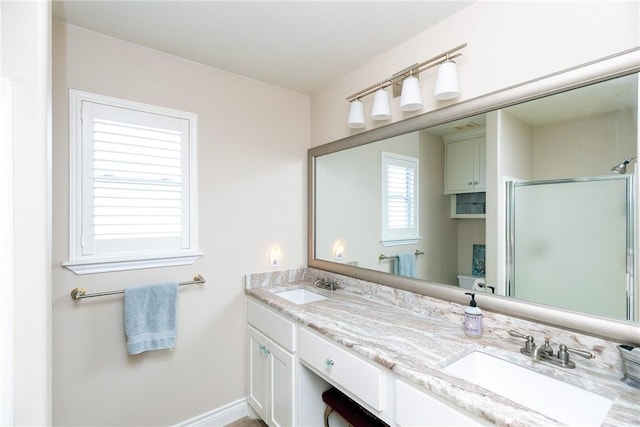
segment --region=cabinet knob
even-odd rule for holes
[[[263,345],[261,344],[260,343],[259,348],[260,352],[264,355],[262,356],[266,356],[270,354],[270,350]]]
[[[479,181],[474,181],[474,185],[480,184],[479,183]]]
[[[330,367],[334,366],[334,361],[331,359],[327,358],[325,362],[327,368],[332,368]]]
[[[467,185],[471,186],[472,184],[473,186],[473,182],[468,182]]]

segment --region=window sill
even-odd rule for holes
[[[61,264],[78,275],[79,275],[142,269],[168,267],[176,266],[191,265],[201,257],[201,252],[177,255],[169,255],[143,259],[139,258],[133,259],[99,259],[68,261]]]
[[[420,237],[415,237],[417,238],[395,239],[381,240],[380,243],[381,243],[383,247],[397,246],[408,245],[418,244],[422,238]]]

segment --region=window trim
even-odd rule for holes
[[[69,96],[69,260],[61,264],[78,275],[87,274],[174,266],[191,265],[203,255],[198,248],[198,225],[197,144],[197,114],[138,102],[70,89]],[[83,201],[82,164],[83,151],[82,130],[82,101],[105,104],[110,106],[131,109],[189,120],[188,164],[189,168],[189,186],[186,190],[189,194],[189,248],[154,252],[149,250],[144,253],[104,255],[83,255],[81,250],[82,228],[82,205]]]
[[[381,236],[380,243],[385,247],[415,244],[419,243],[421,239],[419,232],[419,206],[420,202],[419,197],[419,160],[418,158],[390,152],[381,151]],[[406,233],[390,233],[386,223],[388,217],[387,210],[388,206],[386,202],[388,197],[387,178],[387,165],[394,164],[393,160],[412,163],[414,168],[414,189],[415,187],[414,200],[415,232],[410,235]],[[388,160],[391,159],[391,164]]]

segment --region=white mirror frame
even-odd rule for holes
[[[459,103],[310,149],[308,153],[308,266],[391,287],[465,305],[468,299],[460,288],[447,285],[443,285],[328,261],[315,259],[315,158],[324,155],[410,132],[427,128],[465,117],[484,113],[572,89],[640,71],[640,47],[514,86],[476,98]],[[636,323],[616,320],[512,299],[500,296],[484,295],[483,308],[490,311],[620,342],[638,342],[640,326]]]

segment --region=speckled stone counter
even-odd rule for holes
[[[463,306],[457,304],[309,268],[252,275],[246,277],[246,294],[266,304],[284,315],[320,333],[326,337],[391,370],[400,377],[436,394],[475,415],[499,426],[535,426],[560,425],[558,422],[492,392],[444,372],[443,367],[475,350],[479,350],[601,395],[614,401],[603,426],[640,426],[640,391],[621,382],[622,364],[616,347],[617,343],[523,320],[484,311],[484,332],[482,338],[470,338],[464,335],[462,327]],[[510,329],[534,336],[539,343],[546,337],[551,337],[551,343],[556,349],[559,344],[592,352],[597,357],[591,360],[573,357],[577,367],[571,370],[533,361],[518,351],[524,342],[509,335]],[[310,287],[329,298],[313,303],[297,305],[277,296],[275,292],[298,287]],[[317,276],[340,282],[340,290],[327,291],[312,287]],[[482,307],[482,297],[478,295],[478,305]]]

